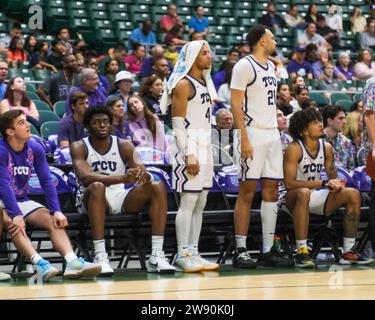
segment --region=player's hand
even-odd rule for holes
[[[140,168],[140,171],[137,177],[138,179],[136,183],[139,185],[143,185],[148,182],[149,182],[151,178],[149,173],[143,168]]]
[[[126,173],[124,177],[124,183],[137,183],[139,174],[141,170],[140,167],[136,167],[134,168],[129,168]]]
[[[185,157],[187,158],[185,159],[187,168],[187,173],[191,175],[195,176],[199,173],[200,169],[199,163],[195,156],[192,154]]]
[[[8,228],[8,230],[12,238],[16,236],[17,234],[21,233],[25,237],[27,238],[26,230],[26,226],[22,215],[19,215],[14,218],[13,217],[12,223]]]
[[[337,192],[343,189],[345,186],[341,180],[337,179],[332,179],[328,181],[327,186],[327,187],[331,189],[332,192]]]
[[[247,138],[243,138],[245,139],[241,139],[241,158],[244,159],[251,158],[249,159],[253,160],[254,150],[254,149],[252,145]]]
[[[53,215],[52,217],[55,228],[61,229],[65,228],[68,224],[67,218],[65,216],[62,212],[56,211]]]

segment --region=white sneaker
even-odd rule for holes
[[[0,281],[7,281],[11,279],[11,276],[8,274],[1,272],[0,273]]]
[[[191,256],[187,255],[186,256],[178,257],[177,258],[175,261],[175,265],[176,271],[185,272],[190,273],[203,271],[203,266],[197,263]]]
[[[217,269],[220,267],[219,264],[211,262],[203,258],[202,258],[200,254],[196,254],[198,255],[192,255],[191,258],[193,260],[198,264],[202,266],[203,267],[203,271],[212,271]]]
[[[102,254],[97,254],[94,259],[94,263],[101,265],[102,269],[99,275],[98,274],[99,278],[101,276],[105,277],[107,276],[109,277],[113,275],[114,274],[114,270],[111,267],[109,262],[108,255],[107,253],[100,253]]]
[[[166,258],[165,259],[164,252],[162,251],[153,251],[147,263],[147,270],[148,272],[167,273],[173,273],[176,271],[174,267],[170,265]]]

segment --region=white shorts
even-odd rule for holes
[[[25,218],[32,213],[41,208],[45,208],[44,206],[37,202],[32,200],[26,200],[28,201],[18,202],[17,203],[21,211],[24,218]],[[0,200],[0,208],[6,209],[5,208],[5,207],[3,203],[4,202]]]
[[[109,214],[119,214],[123,213],[122,211],[122,207],[124,202],[126,198],[129,193],[134,187],[128,188],[129,189],[119,188],[114,188],[106,187],[105,196],[107,204],[109,207]],[[81,213],[87,213],[87,210],[82,201],[82,204],[79,211]]]
[[[238,136],[238,134],[234,140],[234,149],[235,157],[238,169],[238,177],[240,181],[255,180],[259,180],[260,178],[276,180],[283,180],[283,158],[281,141],[279,131],[276,129],[262,129],[251,127],[246,127],[247,132],[250,142],[253,146],[254,152],[253,160],[248,159],[241,159],[240,150],[240,146]]]
[[[325,213],[325,208],[326,204],[330,191],[329,189],[322,189],[320,190],[311,190],[310,200],[309,205],[309,212],[313,214],[320,215],[324,215]],[[287,192],[288,191],[284,190],[280,192],[279,197],[279,202],[278,204],[280,209],[286,212],[291,215],[293,215],[292,214],[286,205],[285,201],[285,197]]]
[[[200,165],[200,169],[199,173],[195,176],[189,175],[187,172],[187,168],[184,162],[183,158],[181,154],[177,154],[174,161],[172,163],[172,190],[179,192],[200,192],[205,189],[211,189],[212,187],[213,173],[214,169],[212,153],[212,147],[213,146],[209,145],[206,150],[206,154],[205,159],[198,158]]]

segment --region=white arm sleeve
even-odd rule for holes
[[[194,154],[195,156],[196,152],[197,145],[195,140],[191,138],[189,139],[188,133],[185,127],[184,123],[185,119],[181,117],[172,117],[172,125],[177,145],[180,150],[185,156],[193,154]]]

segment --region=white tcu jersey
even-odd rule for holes
[[[111,140],[111,145],[109,149],[106,153],[102,154],[98,153],[91,145],[89,141],[89,137],[84,138],[83,141],[87,149],[87,156],[86,160],[89,165],[95,173],[112,176],[119,175],[124,175],[126,170],[126,166],[121,156],[119,148],[119,139],[115,136],[110,136]],[[106,188],[115,189],[119,188],[124,189],[124,184],[115,184]]]
[[[275,73],[275,67],[273,63],[268,60],[266,67],[257,62],[252,55],[248,55],[237,62],[238,66],[233,71],[231,87],[237,89],[245,91],[245,99],[243,105],[243,109],[245,116],[245,125],[263,129],[277,128],[276,107],[276,103],[277,81]]]
[[[321,180],[321,172],[324,167],[326,157],[325,152],[325,144],[323,140],[319,138],[319,143],[318,150],[317,154],[315,158],[312,157],[306,149],[302,141],[299,140],[298,143],[300,144],[302,151],[302,156],[298,164],[297,180],[308,181],[317,180]]]

